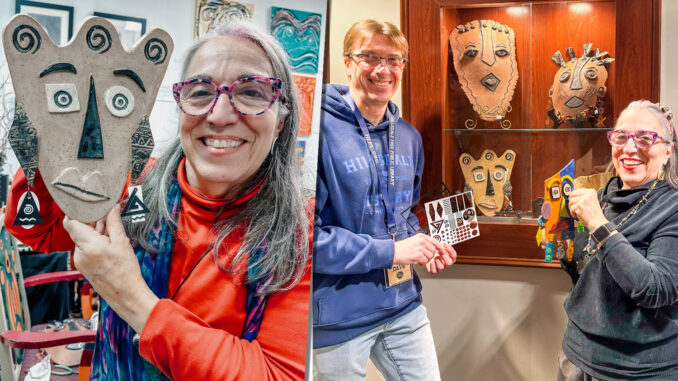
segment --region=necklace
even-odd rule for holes
[[[584,258],[577,263],[577,269],[580,274],[588,262],[599,250],[599,249],[592,239],[592,234],[590,231],[589,234],[588,241],[586,246],[583,250],[585,254]],[[652,191],[656,189],[657,184],[659,180],[655,180],[647,191],[640,200],[623,219],[616,224],[618,231],[622,225],[636,213],[643,204],[647,201],[649,196]],[[601,208],[603,212],[608,205],[607,202],[601,202]]]

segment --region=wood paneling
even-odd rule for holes
[[[410,62],[403,78],[403,113],[422,134],[426,156],[422,190],[426,191],[442,180],[455,192],[463,189],[464,181],[458,163],[458,156],[465,151],[476,157],[485,149],[489,148],[500,154],[508,148],[517,152],[512,178],[514,207],[519,210],[530,210],[532,200],[543,195],[543,181],[561,169],[571,158],[575,158],[576,175],[589,174],[602,168],[610,160],[610,150],[605,138],[605,130],[583,131],[555,131],[548,129],[545,123],[549,99],[547,95],[557,68],[550,58],[557,49],[565,55],[565,49],[571,45],[580,56],[583,43],[591,42],[602,51],[608,51],[615,60],[611,65],[607,84],[608,92],[604,100],[606,127],[612,127],[614,120],[629,101],[643,98],[658,101],[659,81],[660,0],[605,0],[588,2],[591,8],[583,13],[569,1],[552,1],[404,0],[401,4],[401,26],[410,43]],[[493,19],[514,28],[520,78],[512,102],[513,111],[508,115],[513,131],[452,131],[463,127],[471,106],[458,83],[447,38],[453,27],[477,19]],[[481,237],[459,245],[460,262],[552,267],[543,262],[544,253],[535,244],[536,225],[498,222],[482,222]],[[499,128],[498,124],[480,121],[476,129]],[[518,131],[516,129],[543,129],[539,132]]]
[[[401,17],[407,17],[412,22],[401,22],[401,26],[407,24],[405,29],[409,34],[410,50],[408,67],[403,76],[404,89],[408,89],[403,95],[403,103],[409,106],[404,108],[410,112],[404,116],[420,131],[424,142],[426,158],[422,186],[422,190],[430,189],[443,178],[441,162],[443,134],[441,129],[442,117],[443,84],[441,62],[440,22],[441,8],[432,0],[416,0],[410,2],[408,11],[401,13]]]

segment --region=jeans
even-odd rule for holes
[[[366,365],[369,357],[387,381],[396,380],[440,380],[440,376],[434,344],[429,321],[426,314],[426,308],[421,305],[410,312],[394,320],[381,325],[357,337],[346,342],[332,346],[315,349],[313,353],[313,365],[314,381],[349,380],[363,380],[366,376]]]

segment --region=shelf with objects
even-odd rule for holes
[[[426,156],[422,187],[423,193],[443,182],[452,194],[472,189],[480,232],[478,237],[456,245],[460,263],[553,267],[559,267],[558,261],[537,244],[537,232],[547,219],[541,213],[558,213],[556,200],[567,194],[573,185],[563,186],[572,177],[589,184],[607,181],[600,176],[587,177],[605,172],[611,156],[606,134],[625,105],[636,99],[659,100],[659,81],[661,0],[555,1],[402,0],[401,5],[401,26],[410,44],[409,62],[403,77],[403,114],[422,134]],[[560,231],[550,221],[547,242],[560,238]],[[570,220],[569,231],[577,227]]]

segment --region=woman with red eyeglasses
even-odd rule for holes
[[[173,86],[173,94],[181,110],[179,134],[143,177],[144,201],[149,210],[143,223],[121,223],[119,207],[93,227],[66,218],[49,196],[41,179],[32,190],[40,196],[42,219],[53,223],[50,233],[37,237],[21,227],[11,230],[18,238],[39,250],[48,251],[54,246],[75,248],[74,261],[103,298],[99,332],[91,372],[91,380],[224,380],[228,379],[279,380],[304,379],[310,283],[310,209],[302,193],[300,172],[295,152],[298,123],[298,106],[287,56],[273,37],[249,23],[230,23],[192,44],[186,56],[181,81]],[[12,189],[25,189],[25,177],[18,175]]]
[[[678,380],[678,153],[676,149],[676,132],[672,114],[665,108],[647,101],[633,101],[621,113],[613,130],[608,132],[614,170],[617,175],[598,193],[591,189],[575,189],[570,196],[570,213],[586,227],[586,231],[575,235],[575,255],[572,262],[562,262],[575,283],[564,305],[569,319],[559,358],[559,380],[624,379],[651,379]]]

